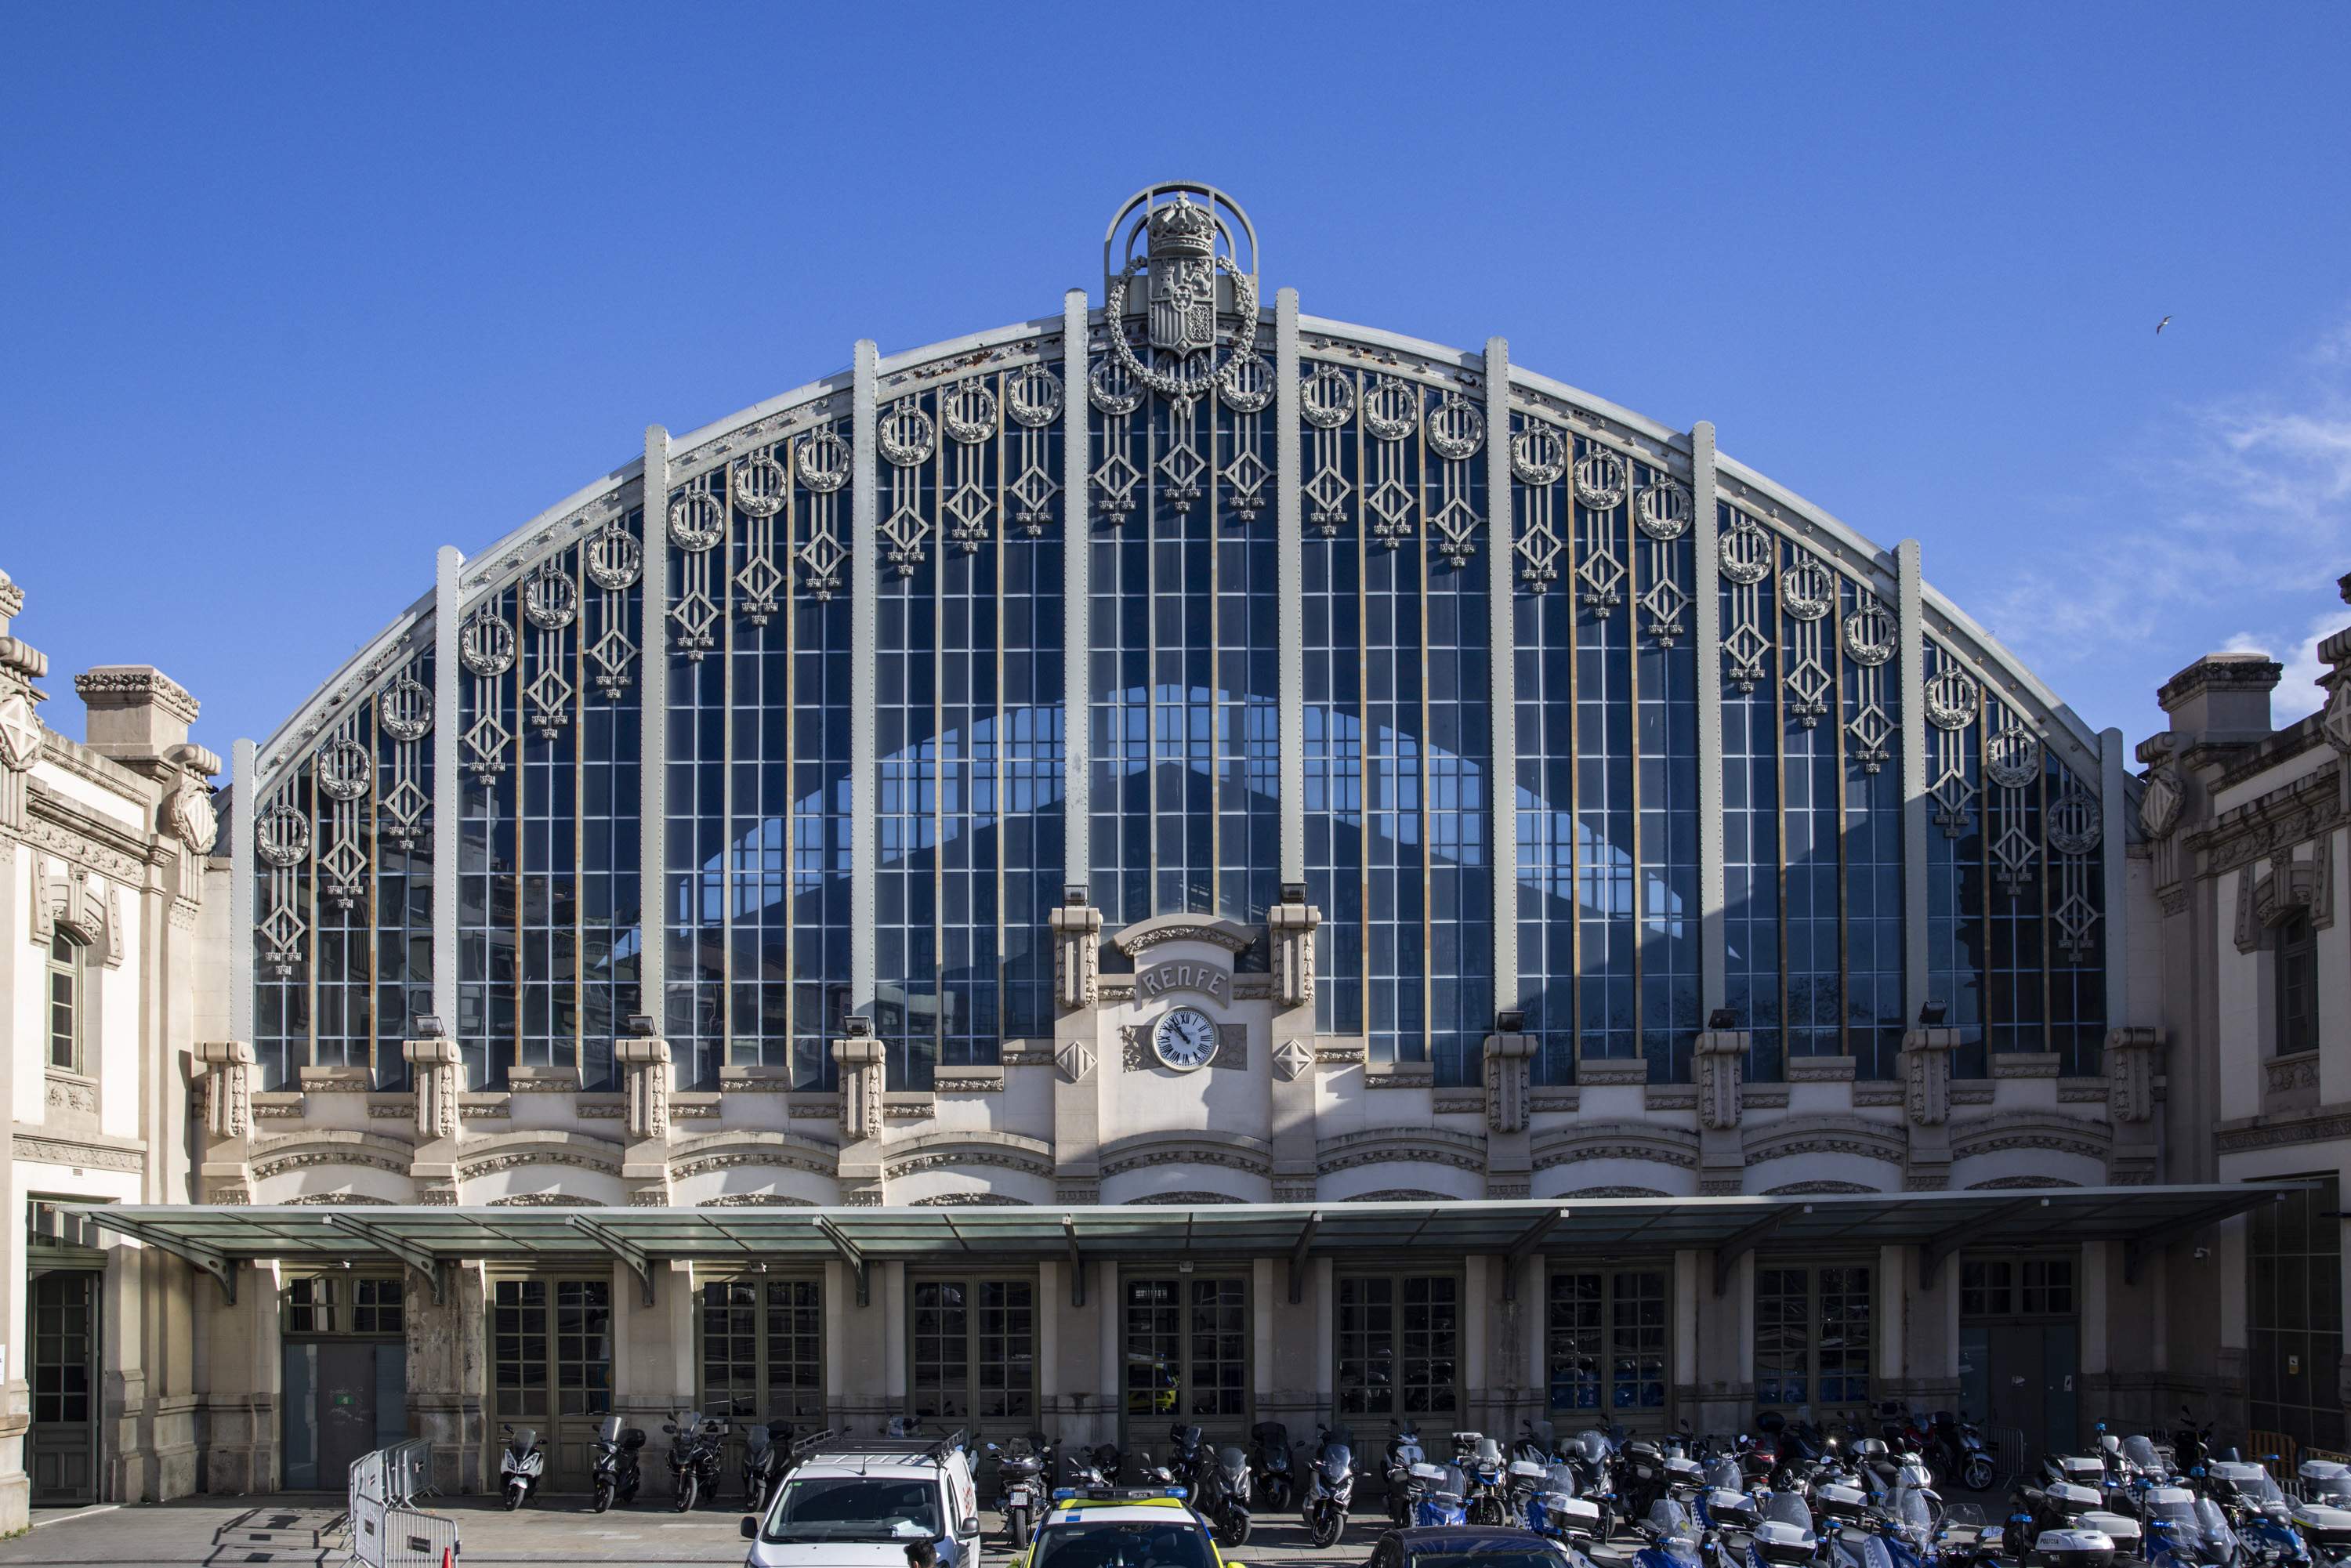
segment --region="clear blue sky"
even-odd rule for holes
[[[2301,657],[2312,631],[2351,623],[2330,587],[2351,554],[2351,6],[127,6],[22,4],[7,11],[9,83],[0,98],[1,562],[31,600],[16,631],[52,657],[50,722],[80,733],[69,675],[100,662],[156,663],[204,701],[200,740],[263,735],[430,580],[436,545],[475,550],[637,450],[648,422],[684,431],[843,364],[861,335],[890,350],[1054,310],[1064,287],[1097,283],[1098,235],[1118,200],[1154,177],[1208,179],[1248,204],[1263,236],[1269,286],[1297,286],[1307,310],[1471,346],[1501,332],[1520,361],[1674,424],[1713,419],[1725,448],[1884,541],[1919,537],[1929,578],[2009,642],[2095,726],[2158,727],[2152,686],[2203,650],[2236,643]]]

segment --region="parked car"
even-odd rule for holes
[[[919,1539],[932,1542],[941,1568],[979,1568],[980,1511],[968,1455],[957,1433],[943,1438],[840,1438],[820,1445],[787,1475],[764,1515],[745,1515],[740,1531],[750,1545],[746,1568],[904,1568],[905,1546]]]
[[[1593,1568],[1589,1561],[1570,1542],[1521,1528],[1462,1525],[1402,1528],[1383,1533],[1368,1560],[1367,1568],[1456,1568],[1473,1563],[1477,1568]]]
[[[1221,1555],[1207,1523],[1190,1509],[1178,1489],[1100,1487],[1057,1493],[1050,1511],[1040,1522],[1029,1550],[1012,1558],[1009,1568],[1244,1568]]]

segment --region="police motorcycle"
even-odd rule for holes
[[[1622,1498],[1624,1516],[1649,1524],[1655,1505],[1667,1495],[1666,1456],[1660,1444],[1648,1438],[1636,1438],[1624,1445],[1617,1463],[1618,1487]]]
[[[1936,1548],[1934,1521],[1928,1502],[1928,1493],[1917,1488],[1903,1487],[1889,1496],[1883,1507],[1870,1509],[1859,1521],[1842,1521],[1825,1543],[1828,1568],[1925,1568]]]
[[[2205,1467],[2207,1491],[2231,1516],[2245,1556],[2263,1563],[2297,1563],[2309,1562],[2312,1550],[2293,1522],[2292,1503],[2262,1464],[2232,1459],[2210,1460]]]
[[[2292,1511],[2292,1519],[2323,1568],[2351,1568],[2351,1467],[2336,1461],[2304,1460],[2297,1469],[2299,1497]]]
[[[674,1512],[688,1512],[701,1500],[717,1496],[724,1465],[724,1448],[729,1423],[727,1416],[680,1408],[662,1430],[674,1438],[667,1458],[672,1476]]]
[[[1704,1526],[1726,1536],[1751,1537],[1762,1518],[1762,1488],[1750,1491],[1739,1458],[1724,1452],[1707,1461],[1702,1487],[1696,1495],[1696,1512]]]
[[[1420,1526],[1464,1525],[1468,1522],[1468,1495],[1470,1488],[1466,1471],[1458,1464],[1438,1465],[1423,1460],[1412,1466],[1413,1502],[1410,1523]]]
[[[1701,1535],[1683,1504],[1669,1497],[1660,1497],[1651,1505],[1638,1528],[1643,1542],[1634,1557],[1638,1568],[1708,1568],[1721,1562],[1721,1542],[1710,1532]]]
[[[1575,1495],[1576,1475],[1572,1466],[1555,1461],[1546,1471],[1545,1478],[1528,1502],[1525,1527],[1567,1546],[1573,1555],[1579,1556],[1600,1537],[1601,1513],[1597,1503]]]
[[[544,1475],[545,1455],[543,1444],[536,1428],[501,1425],[507,1438],[501,1458],[501,1489],[505,1509],[511,1512],[533,1500]]]
[[[1466,1499],[1471,1522],[1499,1526],[1511,1516],[1509,1479],[1500,1442],[1476,1431],[1458,1431],[1453,1434],[1455,1448],[1454,1462],[1466,1471],[1469,1489]]]
[[[2107,1485],[2109,1505],[2116,1511],[2131,1511],[2144,1518],[2146,1495],[2150,1490],[2171,1482],[2170,1469],[2149,1437],[2135,1434],[2119,1438],[2117,1446],[2118,1461],[2110,1466]]]
[[[1811,1511],[1802,1497],[1792,1491],[1771,1494],[1763,1504],[1762,1517],[1749,1539],[1745,1568],[1812,1568],[1820,1550]]]
[[[2144,1532],[2139,1519],[2110,1510],[2103,1485],[2103,1468],[2095,1474],[2083,1469],[2084,1460],[2078,1456],[2053,1456],[2045,1462],[2043,1485],[2020,1488],[2017,1498],[2029,1517],[2028,1531],[2034,1539],[2052,1532],[2095,1535],[2106,1541],[2110,1552],[2133,1559],[2143,1554]],[[2050,1476],[2082,1479],[2044,1479]]]
[[[623,1427],[618,1416],[605,1417],[595,1440],[596,1451],[591,1475],[593,1511],[606,1512],[615,1500],[625,1503],[633,1501],[641,1487],[640,1452],[647,1438],[642,1428]]]
[[[1383,1467],[1388,1516],[1393,1526],[1400,1529],[1417,1522],[1416,1511],[1430,1474],[1441,1474],[1441,1467],[1429,1466],[1415,1422],[1406,1417],[1395,1424],[1386,1442]]]
[[[1284,1423],[1261,1421],[1251,1428],[1249,1456],[1252,1498],[1259,1499],[1271,1511],[1287,1511],[1294,1500],[1296,1484],[1292,1450]]]
[[[2159,1568],[2227,1568],[2237,1561],[2239,1548],[2237,1538],[2220,1505],[2208,1498],[2199,1498],[2185,1485],[2163,1485],[2148,1488],[2143,1498],[2143,1524],[2148,1558]]]
[[[1512,1525],[1527,1523],[1538,1505],[1538,1498],[1549,1482],[1551,1465],[1541,1460],[1526,1458],[1512,1458],[1508,1464],[1506,1478],[1506,1521]]]
[[[1554,1424],[1549,1421],[1530,1418],[1522,1422],[1522,1434],[1514,1443],[1511,1457],[1515,1459],[1531,1460],[1547,1467],[1561,1457]]]
[[[1614,1435],[1596,1427],[1582,1430],[1562,1448],[1562,1457],[1570,1464],[1576,1476],[1576,1496],[1593,1501],[1601,1511],[1600,1540],[1609,1540],[1620,1517],[1617,1481],[1617,1446]]]
[[[1310,1466],[1301,1509],[1301,1520],[1316,1549],[1327,1548],[1338,1542],[1344,1530],[1355,1478],[1351,1429],[1319,1426],[1316,1450]]]
[[[1015,1552],[1025,1551],[1030,1541],[1039,1518],[1050,1504],[1046,1477],[1054,1468],[1054,1445],[1039,1434],[1033,1433],[1001,1445],[988,1442],[985,1450],[997,1460],[998,1509],[1005,1523],[1008,1536]]]
[[[2173,1433],[2174,1462],[2178,1474],[2193,1477],[2213,1457],[2211,1444],[2214,1424],[2208,1421],[2199,1427],[2187,1406],[2183,1404],[2179,1413],[2180,1425]]]

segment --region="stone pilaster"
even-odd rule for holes
[[[1743,1112],[1743,1066],[1751,1043],[1749,1031],[1708,1030],[1695,1036],[1693,1062],[1700,1135],[1700,1193],[1705,1194],[1736,1194],[1743,1188],[1745,1159],[1740,1124]]]
[[[625,1123],[628,1143],[622,1175],[632,1203],[666,1205],[669,1201],[667,1151],[670,1124],[670,1097],[673,1085],[673,1057],[668,1040],[646,1033],[616,1039],[615,1056],[624,1074]],[[648,1026],[653,1021],[648,1016],[641,1020]]]
[[[1055,940],[1057,999],[1054,1047],[1053,1131],[1057,1200],[1066,1203],[1092,1204],[1099,1201],[1100,1098],[1103,1071],[1100,1060],[1099,949],[1102,922],[1102,911],[1085,903],[1066,901],[1050,911],[1048,920]],[[1072,894],[1083,892],[1073,884]]]
[[[2108,1114],[2113,1135],[2108,1158],[2108,1183],[2116,1186],[2148,1184],[2161,1179],[2154,1119],[2156,1074],[2166,1040],[2164,1030],[2145,1026],[2111,1029],[2105,1039],[2103,1063],[2106,1082]]]
[[[882,1141],[883,1133],[885,1055],[883,1041],[868,1034],[855,1034],[833,1041],[832,1048],[841,1081],[841,1115],[842,1137],[838,1178],[842,1204],[855,1206],[879,1206],[885,1201],[882,1161]]]
[[[1490,1034],[1483,1043],[1488,1132],[1487,1149],[1486,1195],[1490,1199],[1524,1198],[1531,1195],[1531,1062],[1539,1040],[1533,1034],[1511,1031]]]
[[[1905,1187],[1911,1190],[1939,1190],[1948,1186],[1952,1150],[1948,1128],[1951,1101],[1951,1057],[1959,1042],[1959,1030],[1928,1027],[1906,1032],[1901,1048],[1907,1138],[1905,1165]]]
[[[1319,1176],[1316,1160],[1318,1081],[1315,1062],[1314,937],[1321,917],[1320,909],[1301,897],[1297,902],[1281,901],[1268,910],[1274,980],[1269,1050],[1272,1118],[1273,1197],[1276,1202],[1310,1202],[1317,1197]]]

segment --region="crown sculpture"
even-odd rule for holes
[[[1206,260],[1213,258],[1216,237],[1215,219],[1207,208],[1194,204],[1180,192],[1174,203],[1155,209],[1148,218],[1148,255],[1153,262],[1187,257]]]

